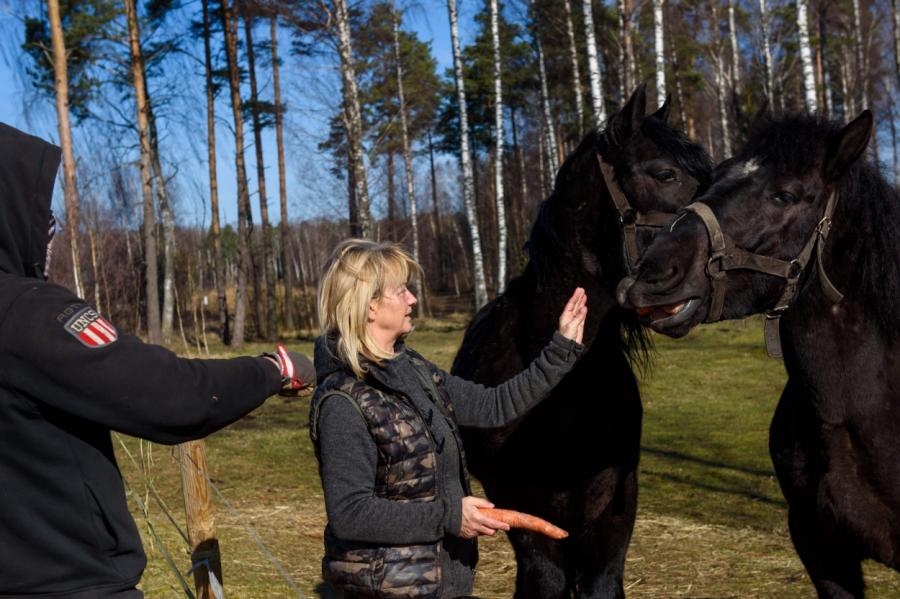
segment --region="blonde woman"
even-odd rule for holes
[[[414,329],[410,314],[417,301],[407,284],[421,270],[417,263],[397,245],[350,238],[338,245],[328,264],[317,295],[322,336],[316,341],[315,360],[317,386],[310,412],[310,432],[319,462],[328,519],[325,534],[324,578],[350,597],[407,597],[452,598],[471,594],[477,556],[476,537],[508,529],[507,525],[482,514],[478,508],[494,506],[485,499],[472,496],[458,426],[498,427],[520,417],[540,402],[572,367],[583,348],[581,342],[587,310],[584,289],[576,289],[561,313],[558,330],[540,355],[524,372],[492,389],[451,376],[406,346],[403,339]]]

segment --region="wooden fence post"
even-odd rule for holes
[[[221,589],[222,581],[222,571],[220,554],[214,519],[214,514],[207,477],[207,465],[205,447],[203,440],[185,442],[178,447],[181,466],[182,484],[188,533],[192,551],[192,565],[197,594],[197,599],[223,599],[218,596],[209,576],[211,571]]]

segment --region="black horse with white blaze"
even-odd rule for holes
[[[878,168],[862,158],[872,131],[873,117],[867,110],[845,127],[801,116],[772,121],[764,116],[744,151],[717,167],[713,185],[698,203],[657,237],[645,254],[636,277],[622,281],[619,298],[624,305],[638,309],[657,331],[680,337],[698,323],[768,312],[767,342],[774,349],[781,348],[789,377],[770,428],[770,451],[781,488],[787,500],[791,539],[821,598],[863,597],[862,559],[873,559],[900,571],[900,255],[900,193],[885,180]]]
[[[454,374],[488,385],[500,383],[526,367],[538,354],[556,328],[558,314],[572,289],[579,285],[587,290],[589,312],[584,334],[585,352],[576,367],[534,411],[508,428],[462,431],[471,472],[482,481],[488,498],[498,506],[533,513],[566,528],[572,536],[561,542],[516,529],[509,533],[518,564],[516,598],[622,597],[624,560],[635,520],[642,408],[630,362],[641,357],[648,341],[635,315],[616,306],[614,289],[655,231],[643,223],[659,226],[710,182],[712,166],[706,152],[667,124],[668,102],[655,114],[645,115],[645,90],[642,85],[602,132],[591,132],[560,168],[552,195],[542,204],[528,243],[530,260],[522,275],[512,280],[502,295],[479,311],[468,328],[453,367]]]

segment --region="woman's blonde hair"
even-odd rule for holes
[[[360,354],[377,363],[384,359],[390,359],[392,355],[379,348],[369,334],[367,326],[370,301],[381,298],[386,288],[399,286],[407,283],[415,276],[421,273],[421,266],[397,244],[352,238],[343,241],[335,249],[327,264],[318,289],[318,313],[320,326],[324,335],[337,334],[337,357],[351,368],[358,378],[364,377],[365,369],[360,362]]]

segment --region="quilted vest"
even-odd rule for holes
[[[318,420],[320,407],[326,398],[337,395],[353,402],[363,417],[378,449],[375,489],[376,496],[397,501],[427,502],[437,500],[439,496],[436,447],[432,434],[424,418],[411,399],[396,390],[389,388],[370,373],[361,381],[347,371],[339,371],[330,375],[318,386],[310,407],[310,434],[318,460],[319,454]],[[443,549],[440,541],[432,544],[399,546],[381,546],[370,543],[344,541],[334,535],[328,524],[325,530],[325,553],[322,566],[324,579],[354,596],[382,599],[414,598],[419,599],[439,597],[442,583],[440,556]],[[453,408],[444,388],[441,372],[416,353],[407,349],[408,355],[428,395],[448,420],[455,423]],[[459,449],[464,488],[467,495],[471,494],[462,446],[456,427],[452,426]]]

